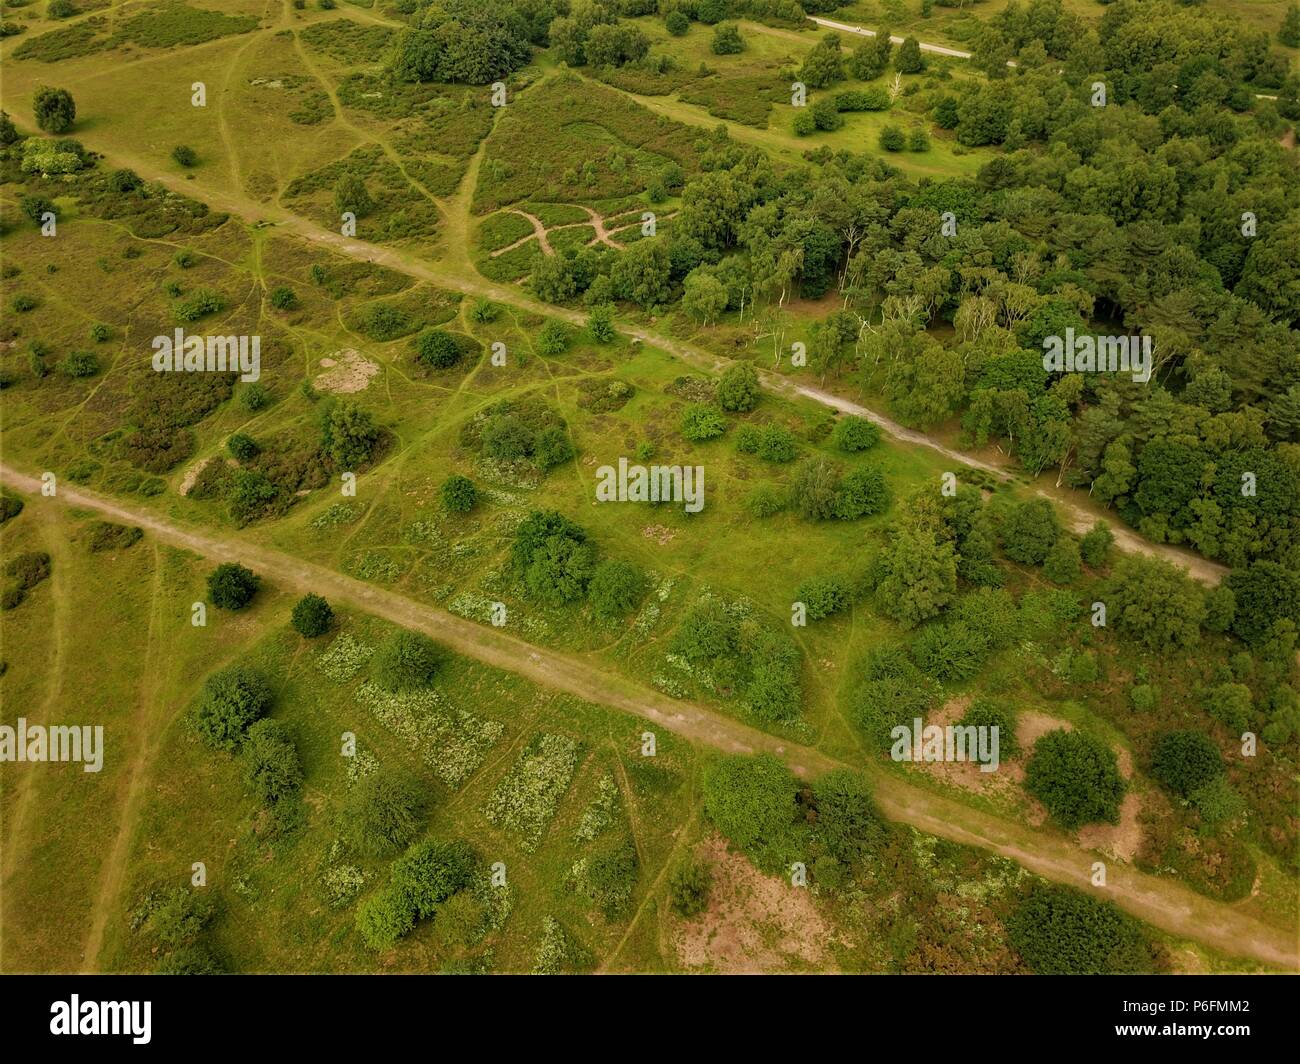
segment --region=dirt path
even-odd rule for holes
[[[624,250],[624,245],[612,239],[611,232],[606,228],[604,220],[600,213],[591,208],[584,205],[579,205],[588,214],[590,224],[595,231],[595,236],[588,246],[593,246],[599,242],[617,250]],[[576,223],[580,226],[584,223]]]
[[[547,229],[540,219],[528,212],[517,208],[509,208],[507,213],[514,213],[528,220],[533,225],[533,233],[505,247],[491,252],[491,257],[496,257],[515,249],[530,240],[536,239],[544,254],[550,256],[555,254],[547,238]]]
[[[821,17],[809,16],[811,21],[822,27],[861,36],[874,38],[878,35],[875,31],[865,29],[859,26],[853,26]],[[920,51],[962,59],[971,59],[972,53],[944,46],[925,43],[919,43]],[[890,39],[893,44],[902,45],[905,39],[899,36],[891,36]],[[1007,66],[1015,66],[1010,61]]]
[[[0,480],[32,496],[27,505],[39,507],[51,502],[90,510],[148,530],[159,539],[217,561],[237,560],[286,587],[313,591],[438,639],[456,652],[550,688],[651,721],[685,738],[730,753],[771,752],[783,758],[797,774],[811,776],[843,764],[816,749],[784,741],[700,706],[670,698],[612,671],[595,655],[573,655],[537,647],[504,632],[478,624],[236,536],[207,534],[86,490],[61,487],[55,501],[39,496],[40,480],[0,464]],[[868,763],[880,809],[888,816],[935,835],[997,852],[1052,880],[1087,889],[1094,855],[1064,838],[1038,833],[914,786]],[[1295,937],[1174,883],[1117,864],[1110,868],[1107,896],[1131,913],[1174,935],[1207,944],[1227,954],[1250,957],[1289,970],[1300,969],[1300,946]]]

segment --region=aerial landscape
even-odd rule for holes
[[[1283,0],[0,0],[0,973],[15,974],[1284,975],[1300,969],[1300,3]]]

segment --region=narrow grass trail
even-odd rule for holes
[[[149,768],[153,762],[155,750],[174,710],[160,699],[160,677],[165,665],[166,656],[161,646],[161,628],[163,609],[162,562],[156,542],[154,549],[154,577],[150,593],[147,645],[140,661],[140,683],[130,748],[133,752],[127,774],[117,829],[101,870],[82,956],[82,974],[99,972],[98,960],[110,918],[119,911],[118,901],[126,878],[131,838],[139,813]]]
[[[783,759],[795,773],[807,778],[846,764],[820,751],[763,732],[698,704],[675,700],[613,671],[596,655],[567,653],[534,646],[508,633],[481,625],[235,535],[216,535],[185,526],[149,511],[84,490],[62,487],[54,500],[41,497],[39,479],[0,463],[0,481],[32,496],[29,506],[60,505],[94,511],[117,521],[139,526],[163,541],[216,561],[239,561],[289,590],[314,592],[439,640],[455,652],[549,688],[644,719],[693,741],[728,753],[770,752]],[[1090,891],[1091,866],[1097,855],[1062,836],[1035,831],[917,787],[870,761],[856,766],[869,774],[877,803],[885,815],[931,834],[998,853],[1049,879]],[[1112,862],[1104,895],[1132,914],[1175,936],[1204,943],[1228,955],[1248,957],[1285,970],[1300,970],[1300,944],[1294,931],[1269,926],[1235,907],[1206,898],[1177,883]]]

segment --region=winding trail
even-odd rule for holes
[[[782,758],[799,776],[811,776],[846,764],[815,749],[780,739],[701,706],[672,699],[613,671],[595,654],[569,654],[532,645],[504,631],[481,625],[235,535],[213,535],[91,491],[62,486],[53,500],[40,495],[40,479],[0,463],[0,481],[32,496],[29,506],[51,504],[91,510],[115,520],[140,526],[158,539],[216,561],[239,561],[288,588],[309,590],[436,638],[458,653],[548,687],[649,721],[690,740],[730,753],[770,752]],[[1051,880],[1090,890],[1091,866],[1097,855],[1060,836],[1037,832],[913,785],[871,762],[861,767],[870,775],[878,805],[886,815],[928,833],[998,853]],[[1175,936],[1204,943],[1226,954],[1248,957],[1282,969],[1300,971],[1300,942],[1294,934],[1267,925],[1233,907],[1201,896],[1175,882],[1150,876],[1122,864],[1110,863],[1106,896],[1134,915]]]

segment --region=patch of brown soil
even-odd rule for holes
[[[187,471],[179,487],[178,491],[181,496],[186,496],[192,489],[197,479],[212,460],[211,456],[201,460],[192,465]]]
[[[1021,710],[1017,715],[1017,740],[1020,749],[1027,755],[1035,743],[1047,733],[1054,730],[1073,730],[1073,726],[1070,722],[1038,712]]]
[[[326,369],[313,380],[313,386],[319,390],[339,394],[351,394],[364,390],[379,372],[379,366],[353,349],[343,349],[331,357],[321,358],[320,365]]]
[[[1131,789],[1126,794],[1121,806],[1119,823],[1115,825],[1105,824],[1091,824],[1080,829],[1076,839],[1083,848],[1096,850],[1116,860],[1131,862],[1137,854],[1143,835],[1140,817],[1143,810],[1142,798]]]
[[[676,531],[660,525],[645,526],[642,530],[642,534],[646,538],[655,540],[660,545],[666,545],[672,541],[676,535]]]
[[[973,792],[1010,795],[1023,777],[1023,768],[1000,759],[997,771],[984,772],[977,761],[914,762],[913,767],[935,778]],[[972,700],[970,696],[962,696],[950,700],[941,708],[927,715],[924,720],[925,728],[933,725],[942,728],[955,724],[961,719]]]
[[[697,857],[708,864],[712,873],[709,909],[691,920],[678,920],[674,938],[678,960],[683,968],[726,974],[756,974],[781,971],[830,970],[825,947],[833,931],[816,909],[808,888],[793,887],[788,880],[760,872],[740,853],[731,851],[723,838],[714,835],[699,846]]]

